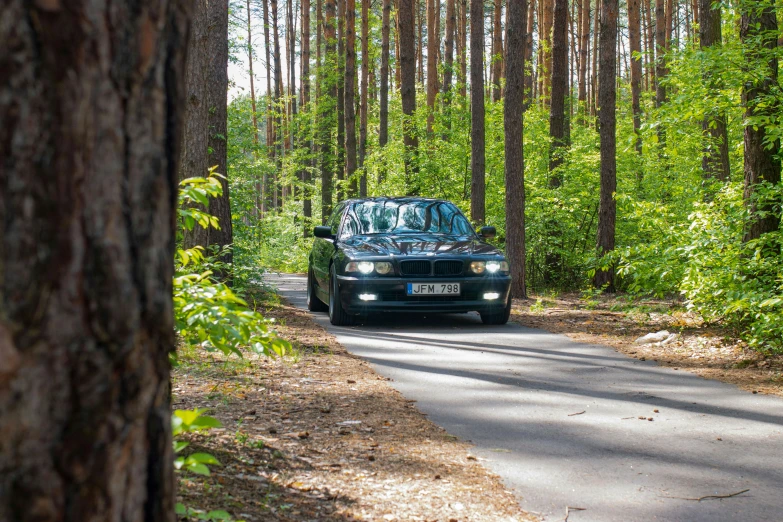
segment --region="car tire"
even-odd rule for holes
[[[480,312],[482,322],[486,325],[503,325],[507,323],[510,317],[511,307],[512,300],[510,294],[505,308],[497,312]]]
[[[328,308],[330,321],[332,325],[339,326],[348,326],[352,324],[352,316],[348,315],[343,308],[341,300],[339,297],[339,291],[337,279],[333,265],[330,271],[330,281],[329,304]]]
[[[309,311],[318,312],[323,312],[328,311],[328,306],[320,300],[317,294],[315,285],[317,284],[311,267],[309,267],[307,281],[307,307]]]

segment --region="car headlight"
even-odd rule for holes
[[[507,261],[490,261],[486,263],[486,268],[487,272],[491,273],[495,273],[499,272],[506,273],[509,271],[509,266]]]
[[[372,272],[374,268],[374,263],[366,261],[354,262],[356,261],[352,261],[347,264],[345,268],[345,272],[359,272],[363,274],[368,274]]]
[[[483,274],[486,268],[486,263],[483,261],[474,261],[470,263],[470,269],[473,273],[478,274]]]
[[[383,275],[389,274],[393,269],[392,263],[388,262],[375,262],[375,269],[378,274]]]

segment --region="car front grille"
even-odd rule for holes
[[[434,265],[434,274],[437,276],[450,276],[461,275],[463,270],[463,261],[436,261]]]
[[[431,265],[430,261],[420,260],[414,260],[410,261],[400,261],[400,271],[403,276],[419,275],[430,275],[431,271]]]

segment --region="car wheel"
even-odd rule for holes
[[[342,303],[339,297],[339,289],[334,267],[332,266],[330,273],[329,312],[330,323],[336,326],[347,326],[352,324],[352,317],[346,313],[342,306]]]
[[[308,270],[307,287],[307,307],[309,311],[318,312],[323,312],[328,310],[328,306],[318,298],[315,285],[317,284],[311,266]]]
[[[480,314],[483,324],[490,325],[502,325],[507,323],[510,317],[511,307],[512,300],[510,294],[507,303],[505,307],[499,311],[495,312],[480,312]]]

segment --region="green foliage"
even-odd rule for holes
[[[249,307],[247,302],[236,294],[226,283],[214,280],[213,274],[217,271],[227,274],[231,270],[220,260],[224,252],[205,253],[204,248],[197,247],[189,249],[177,249],[176,269],[173,285],[175,326],[183,342],[190,345],[199,345],[208,351],[217,350],[227,354],[241,355],[242,349],[247,348],[257,353],[281,355],[290,347],[289,343],[279,338],[270,331],[268,322],[260,314]],[[208,198],[220,195],[223,191],[217,174],[211,171],[207,178],[189,178],[182,181],[179,202],[183,230],[192,230],[194,226],[219,227],[215,218],[195,207],[192,203],[208,206]]]

